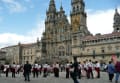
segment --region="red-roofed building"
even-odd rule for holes
[[[14,62],[17,64],[25,64],[27,60],[28,62],[29,60],[29,63],[33,64],[38,61],[40,60],[41,56],[41,41],[40,43],[38,39],[36,43],[30,43],[24,44],[18,43],[18,45],[15,45],[2,48],[2,50],[6,52],[6,61],[10,63],[10,64]]]
[[[80,36],[75,39],[77,39],[75,43],[75,40],[73,40],[72,45],[73,48],[72,51],[73,56],[79,57],[77,58],[81,61],[82,59],[82,61],[88,59],[95,60],[93,61],[97,60],[101,60],[106,62],[107,61],[111,60],[111,57],[113,54],[117,56],[119,60],[120,56],[120,15],[117,10],[116,8],[115,12],[114,19],[113,29],[114,28],[113,32],[108,34],[100,34],[92,35],[84,36],[80,37]]]

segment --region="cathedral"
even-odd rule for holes
[[[117,55],[118,59],[120,55],[120,15],[117,10],[117,9],[115,10],[113,28],[113,32],[112,32],[109,34],[103,34],[105,35],[99,34],[94,35],[88,30],[87,23],[87,15],[85,9],[85,5],[84,0],[71,0],[71,8],[72,8],[70,12],[70,21],[72,22],[69,22],[65,13],[64,9],[61,4],[59,11],[56,9],[55,1],[54,0],[50,0],[49,6],[46,12],[45,27],[45,31],[41,40],[42,46],[42,57],[47,61],[52,61],[52,62],[56,61],[61,62],[72,61],[73,59],[73,57],[78,57],[76,58],[80,61],[83,61],[87,59],[104,61],[108,61],[110,60],[112,55]],[[108,26],[107,28],[109,28]]]

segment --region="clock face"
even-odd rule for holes
[[[73,22],[73,30],[76,31],[77,31],[77,30],[79,27],[79,22],[76,18]]]

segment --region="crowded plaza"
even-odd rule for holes
[[[14,64],[8,64],[2,65],[1,63],[0,68],[0,78],[6,78],[7,81],[7,78],[17,79],[22,78],[21,80],[28,81],[30,82],[31,80],[45,78],[46,80],[50,77],[52,77],[51,80],[54,79],[58,78],[59,79],[64,79],[69,80],[73,79],[74,83],[83,83],[80,81],[89,80],[93,80],[97,79],[102,80],[102,79],[107,80],[103,82],[107,83],[108,81],[108,83],[112,82],[115,83],[119,83],[120,67],[120,62],[118,61],[116,61],[116,56],[113,56],[110,62],[108,63],[102,63],[102,64],[98,61],[92,62],[91,60],[87,60],[82,62],[77,62],[76,58],[74,62],[68,62],[65,64],[61,64],[58,62],[56,62],[52,64],[47,63],[47,62],[43,64],[36,63],[32,64],[29,64],[28,60],[27,62],[26,60],[26,64],[21,65],[15,64],[15,62],[12,63]],[[76,79],[79,82],[75,82]],[[105,76],[107,77],[104,77]]]

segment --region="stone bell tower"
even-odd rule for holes
[[[119,14],[117,9],[115,9],[114,20],[113,29],[114,27],[114,32],[120,32],[120,14]]]
[[[71,20],[72,32],[75,33],[81,32],[83,37],[84,36],[91,34],[90,33],[87,28],[86,18],[87,16],[85,10],[85,4],[83,0],[72,0],[71,3],[72,7],[71,16]]]
[[[85,5],[84,0],[72,0],[71,2],[72,10],[70,16],[71,14],[71,21],[72,35],[72,53],[73,57],[75,55],[79,56],[77,55],[81,53],[79,53],[80,51],[79,50],[83,47],[82,40],[82,38],[86,36],[91,35],[89,31],[88,31],[86,19],[87,17],[85,10]]]

